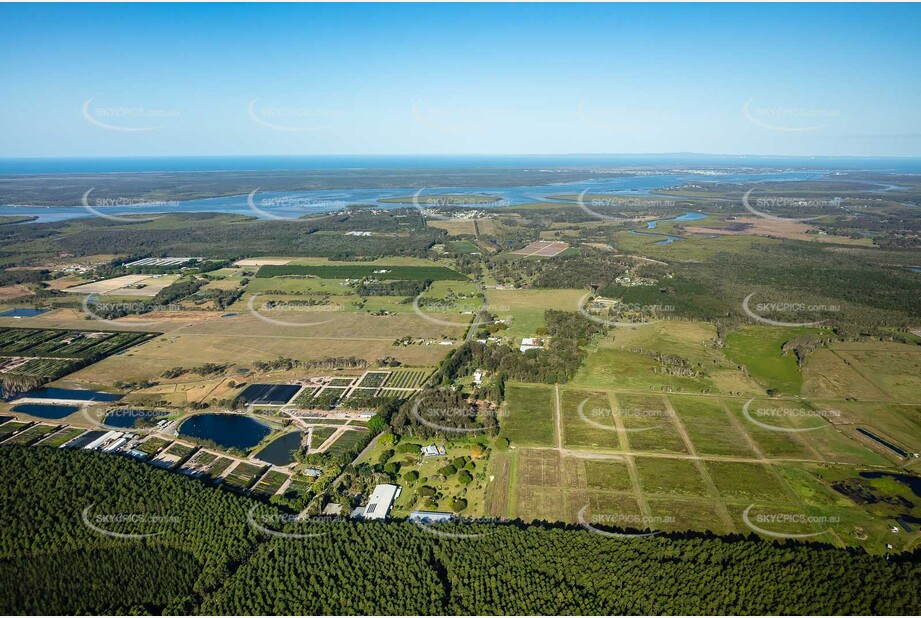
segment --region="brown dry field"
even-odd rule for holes
[[[123,296],[152,297],[178,279],[178,275],[166,275],[155,277],[148,275],[125,275],[120,277],[74,286],[63,290],[68,293],[91,294],[103,294]],[[129,288],[125,286],[142,283],[144,288]]]
[[[318,325],[286,326],[270,324],[246,313],[230,318],[220,318],[221,312],[156,312],[108,323],[84,319],[82,312],[70,309],[63,309],[29,320],[27,324],[11,318],[0,318],[0,326],[69,328],[103,330],[136,330],[160,332],[164,335],[70,375],[67,382],[109,384],[117,380],[127,381],[157,377],[166,369],[178,366],[190,367],[207,363],[231,363],[244,367],[256,360],[271,360],[281,356],[303,360],[327,357],[359,357],[371,362],[390,356],[412,366],[434,366],[445,356],[452,346],[437,345],[396,347],[392,345],[396,338],[406,336],[440,339],[442,334],[460,338],[464,329],[435,324],[410,313],[375,318],[365,313],[333,313],[322,315],[293,314],[291,320],[331,321]],[[285,319],[284,313],[273,314],[273,318]]]
[[[15,284],[12,285],[0,287],[0,302],[10,301],[16,299],[31,296],[33,293],[23,285]]]
[[[475,235],[474,223],[472,220],[456,219],[443,221],[441,220],[430,220],[426,222],[430,227],[434,227],[446,230],[451,236],[460,235]]]
[[[291,262],[292,258],[263,258],[259,259],[246,259],[240,260],[234,263],[235,266],[251,266],[274,265],[285,265]]]
[[[569,248],[569,244],[564,242],[556,241],[536,241],[519,250],[510,253],[514,255],[549,257],[553,257]]]
[[[728,229],[724,227],[688,226],[683,227],[688,233],[714,235],[755,235],[806,241],[829,242],[840,244],[848,244],[867,245],[867,241],[860,239],[854,239],[838,236],[819,235],[818,233],[806,233],[810,231],[816,232],[816,228],[806,223],[791,221],[781,221],[756,217],[740,217],[730,223],[745,225],[743,229]]]
[[[77,286],[87,282],[84,278],[77,276],[66,276],[46,282],[51,289],[60,290]]]

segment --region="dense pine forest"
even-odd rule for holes
[[[118,456],[47,448],[0,448],[0,474],[4,480],[0,504],[0,611],[7,614],[145,613],[264,614],[704,614],[918,614],[921,609],[921,554],[884,557],[813,544],[777,543],[739,536],[667,535],[628,539],[608,537],[579,528],[520,522],[466,525],[456,531],[481,536],[450,537],[451,528],[426,529],[408,522],[356,523],[345,521],[294,523],[274,507]],[[260,527],[299,535],[283,538],[266,534]],[[99,530],[147,537],[120,539]]]

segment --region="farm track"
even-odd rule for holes
[[[712,477],[701,459],[697,458],[693,460],[696,468],[706,487],[710,496],[716,505],[720,516],[729,530],[735,531],[735,527],[728,511],[720,498],[720,494]],[[672,419],[689,453],[693,456],[697,457],[697,451],[684,424],[675,410],[668,398],[663,396],[665,407]]]

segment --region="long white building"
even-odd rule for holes
[[[400,494],[402,489],[399,485],[385,484],[380,484],[375,487],[371,495],[367,504],[361,512],[360,517],[364,519],[372,520],[385,519],[388,515],[394,501]]]

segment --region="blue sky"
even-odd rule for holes
[[[129,156],[291,154],[519,154],[700,152],[729,154],[921,156],[921,8],[917,5],[660,5],[481,5],[6,5],[0,6],[3,37],[0,41],[0,156]]]

